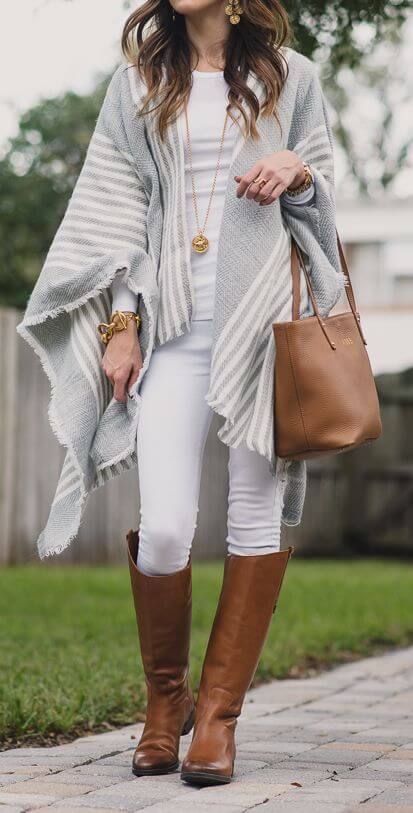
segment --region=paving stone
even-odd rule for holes
[[[12,753],[8,752],[4,752],[0,753],[0,765],[13,763],[38,765],[49,764],[55,761],[57,765],[60,762],[67,762],[78,761],[75,759],[71,759],[64,750],[57,753],[53,747],[53,753],[49,754],[43,749],[39,749],[40,753],[34,752],[30,754],[20,754],[18,749]],[[60,747],[64,749],[64,745]]]
[[[197,791],[197,796],[202,798],[196,800],[194,810],[199,800],[200,801],[213,807],[217,806],[219,812],[222,804],[233,804],[246,808],[249,806],[262,805],[268,800],[280,795],[290,790],[290,786],[276,783],[267,784],[264,788],[260,783],[245,783],[233,781],[230,785],[225,785],[214,787],[207,787]],[[174,800],[178,809],[184,796],[176,795]]]
[[[344,750],[348,749],[354,751],[360,750],[370,752],[385,753],[389,759],[396,746],[384,743],[358,743],[353,740],[348,742],[342,741],[330,742],[327,747],[332,749],[336,749]],[[319,747],[326,747],[323,745]]]
[[[253,702],[249,702],[245,702],[243,708],[242,713],[239,719],[239,723],[241,723],[245,720],[251,718],[255,719],[260,717],[274,714],[289,709],[289,703],[267,703]]]
[[[277,714],[262,718],[261,717],[256,720],[252,719],[248,721],[248,725],[273,725],[278,727],[289,726],[304,726],[327,719],[325,715],[297,709],[283,711]]]
[[[26,757],[51,756],[51,752],[53,752],[53,748],[41,747],[30,747],[26,748],[17,748],[5,750],[0,753],[0,763],[9,759],[15,758],[20,759]]]
[[[3,789],[0,793],[0,805],[13,805],[27,809],[30,805],[30,809],[50,804],[56,800],[52,795],[34,795],[30,793],[24,794],[26,793],[13,794],[8,790],[6,793]]]
[[[131,770],[132,760],[132,754],[126,753],[120,753],[122,754],[117,754],[100,759],[98,762],[99,765],[117,765],[125,767],[129,767],[129,770]]]
[[[267,752],[285,754],[288,756],[300,754],[318,746],[312,743],[289,742],[287,741],[282,742],[278,741],[261,743],[263,742],[249,741],[238,745],[237,752],[243,751],[252,752],[263,750],[262,746],[264,745]]]
[[[402,721],[406,719],[406,710],[404,709],[397,710],[393,708],[392,712],[390,715],[387,705],[387,701],[384,697],[378,704],[366,706],[361,711],[359,716],[365,721],[369,721],[371,720],[376,721],[377,725],[381,724],[385,725],[387,723],[392,725],[396,721],[404,722]]]
[[[373,803],[369,804],[368,802],[368,807],[369,813],[413,813],[413,806],[409,805],[408,806],[398,805],[385,805]],[[355,808],[349,813],[354,813]],[[357,813],[359,813],[359,809],[357,809]]]
[[[45,765],[43,766],[22,766],[14,764],[13,766],[2,767],[1,775],[15,776],[22,780],[26,778],[33,778],[37,776],[44,776],[53,774],[53,770]]]
[[[382,771],[391,771],[395,773],[401,772],[404,773],[411,773],[413,778],[413,763],[409,760],[390,760],[387,755],[379,759],[367,767],[373,770]]]
[[[379,794],[384,790],[389,789],[389,785],[394,788],[398,787],[398,783],[387,783],[381,780],[373,781],[369,781],[344,777],[340,777],[333,780],[331,779],[304,788],[299,791],[300,800],[307,800],[311,805],[320,802],[325,803],[329,802],[336,803],[364,803],[369,799],[373,798]]]
[[[332,748],[328,745],[324,745],[307,752],[307,757],[313,763],[327,763],[333,766],[342,765],[348,765],[353,768],[371,762],[374,753],[357,750]],[[377,757],[381,756],[381,752],[377,752]],[[294,756],[291,761],[294,761]]]
[[[74,797],[72,799],[59,802],[59,806],[64,813],[73,813],[73,810],[80,810],[84,813],[87,811],[101,811],[105,813],[109,811],[116,811],[116,813],[120,811],[126,811],[132,813],[139,810],[148,809],[150,805],[147,799],[137,800],[120,800],[113,797],[109,800],[101,799],[98,802],[89,795]],[[55,807],[47,808],[48,813],[55,812]]]
[[[325,803],[317,801],[316,807],[309,804],[309,802],[289,799],[282,796],[277,799],[270,802],[262,806],[262,813],[346,813],[347,809],[347,805],[342,803],[336,804],[332,804],[331,802]]]
[[[240,756],[238,756],[236,762],[236,773],[237,777],[239,777],[258,770],[269,767],[269,763],[262,761],[250,759],[244,759]]]
[[[296,741],[304,743],[309,743],[315,746],[332,740],[333,738],[328,734],[312,731],[311,732],[304,728],[292,728],[287,731],[283,731],[277,734],[277,742],[292,742]]]
[[[77,805],[92,807],[110,807],[122,810],[129,810],[142,809],[145,805],[149,807],[156,801],[167,800],[173,797],[180,788],[181,783],[179,774],[175,774],[175,782],[171,784],[157,781],[159,777],[136,777],[134,782],[121,782],[100,790],[90,792],[84,797],[78,796],[74,799]]]
[[[20,782],[26,779],[30,779],[33,777],[29,774],[25,774],[4,774],[0,775],[0,788],[13,784]]]
[[[125,767],[114,765],[103,765],[99,762],[95,762],[88,765],[79,766],[73,769],[72,773],[86,777],[85,781],[88,782],[89,778],[98,777],[113,777],[119,781],[128,779],[132,781],[135,777],[132,773],[130,765]]]
[[[413,760],[413,750],[405,749],[401,748],[387,755],[387,759]]]
[[[56,801],[59,797],[73,796],[81,793],[85,794],[94,789],[92,784],[90,785],[85,782],[79,786],[74,784],[62,783],[54,776],[55,782],[36,779],[17,783],[8,788],[9,794],[21,794],[19,793],[38,795],[52,795]]]
[[[8,804],[4,805],[2,803],[0,806],[0,813],[23,813],[26,809],[25,807],[8,805]]]
[[[253,756],[261,763],[265,763],[265,765],[273,770],[278,769],[279,765],[280,767],[290,758],[286,755],[281,755],[277,753],[262,751],[253,752]],[[243,757],[246,761],[249,752],[245,752],[239,751],[239,755]],[[238,771],[238,758],[236,762],[235,770]]]
[[[286,751],[280,751],[277,741],[272,739],[264,740],[260,738],[256,740],[248,740],[244,742],[237,740],[237,752],[251,751],[255,753],[264,753],[272,754],[274,758],[280,761],[289,757]]]
[[[361,776],[364,778],[371,780],[378,776],[384,779],[397,781],[407,786],[413,785],[413,776],[411,767],[409,771],[398,769],[400,770],[390,770],[381,766],[379,769],[376,768],[377,762],[373,762],[356,769],[351,773],[356,776]],[[393,766],[397,764],[397,761],[392,761]]]
[[[413,786],[407,787],[401,786],[390,790],[386,790],[380,794],[378,801],[382,804],[409,805],[413,805]]]
[[[130,742],[126,743],[119,742],[116,748],[109,743],[101,743],[81,741],[79,745],[75,743],[46,748],[15,749],[0,753],[0,764],[7,763],[8,760],[27,761],[32,761],[36,764],[45,760],[49,762],[55,759],[77,762],[86,759],[96,759],[102,756],[108,755],[117,750],[124,750],[132,747]]]
[[[242,778],[243,783],[254,782],[258,782],[265,784],[275,782],[282,784],[291,785],[296,782],[303,786],[326,779],[332,775],[333,769],[329,766],[317,766],[316,769],[312,763],[307,763],[289,764],[286,768],[286,762],[280,767],[277,766],[275,770],[271,767],[252,772]],[[237,772],[234,776],[237,777]]]
[[[11,759],[7,765],[4,764],[0,764],[0,775],[6,774],[10,775],[14,773],[30,773],[31,776],[36,776],[37,774],[50,773],[54,770],[63,770],[59,763],[56,768],[53,768],[53,763],[45,761],[42,765],[33,764],[32,762],[27,762],[14,759]],[[69,768],[74,766],[67,765],[68,769]]]
[[[66,806],[62,806],[60,802],[49,806],[36,809],[36,813],[85,813],[86,807],[84,806],[76,806],[72,804]],[[99,808],[94,807],[88,809],[93,811],[93,813],[119,813],[118,809],[103,808]],[[0,808],[0,813],[4,813],[1,807]]]
[[[211,813],[211,808],[209,803],[204,803],[201,801],[194,802],[180,798],[177,800],[172,799],[167,802],[161,802],[151,806],[149,811],[152,813],[176,813],[180,811],[189,811],[191,807],[195,804],[196,813]],[[242,813],[246,808],[242,805],[229,804],[221,802],[219,806],[219,813]],[[218,812],[218,808],[216,806],[214,809]],[[266,806],[262,809],[266,811]]]
[[[405,728],[399,724],[397,728],[393,725],[376,727],[370,729],[359,733],[355,733],[354,737],[356,740],[368,742],[368,741],[385,742],[392,743],[396,745],[401,745],[411,742],[411,736],[412,726]]]
[[[369,729],[375,728],[373,722],[364,722],[360,720],[350,720],[343,718],[330,716],[328,719],[321,722],[311,723],[308,727],[308,732],[317,731],[328,734],[333,738],[337,738],[345,732],[354,733],[354,734],[362,732],[364,734]],[[377,733],[375,737],[377,740]]]
[[[72,771],[62,772],[58,774],[54,774],[42,778],[43,785],[54,785],[58,782],[60,785],[83,786],[88,786],[91,791],[109,786],[117,782],[122,781],[123,777],[119,777],[118,774],[112,775],[95,775],[92,773],[79,773],[74,770]]]

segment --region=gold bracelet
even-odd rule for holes
[[[297,196],[305,191],[310,188],[314,181],[313,176],[309,167],[306,163],[303,163],[304,171],[305,175],[305,179],[301,185],[293,189],[288,188],[284,191],[291,197]]]
[[[110,316],[110,323],[99,323],[97,327],[98,332],[103,343],[106,345],[113,336],[115,332],[119,332],[126,329],[130,321],[133,319],[136,324],[138,333],[141,325],[141,319],[140,315],[129,311],[126,312],[117,310]]]

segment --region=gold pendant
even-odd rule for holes
[[[192,243],[193,250],[198,253],[203,253],[207,251],[209,247],[209,242],[205,235],[199,233],[193,238]]]

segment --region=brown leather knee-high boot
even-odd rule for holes
[[[168,575],[147,576],[138,569],[136,563],[139,541],[138,533],[131,530],[127,535],[128,559],[143,664],[148,696],[146,720],[143,732],[133,757],[133,773],[138,776],[169,773],[179,766],[178,756],[180,735],[190,732],[194,722],[194,700],[188,679],[192,597],[191,558],[183,569]]]
[[[205,656],[196,708],[195,725],[191,744],[182,765],[181,779],[191,783],[205,785],[229,783],[233,774],[235,755],[235,730],[246,692],[254,676],[279,595],[286,567],[293,550],[291,546],[285,551],[252,556],[226,555],[222,588]]]

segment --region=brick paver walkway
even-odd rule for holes
[[[106,813],[144,810],[153,813],[236,813],[257,809],[262,813],[327,813],[350,812],[363,805],[369,813],[413,811],[413,647],[407,649],[345,665],[310,679],[276,681],[250,691],[238,726],[236,774],[231,785],[212,788],[197,789],[184,784],[177,773],[162,777],[133,778],[130,769],[131,758],[141,726],[128,727],[119,731],[80,739],[73,743],[52,748],[27,748],[0,753],[0,813],[17,813],[36,809],[38,813]],[[182,756],[188,748],[189,735],[182,739]]]

